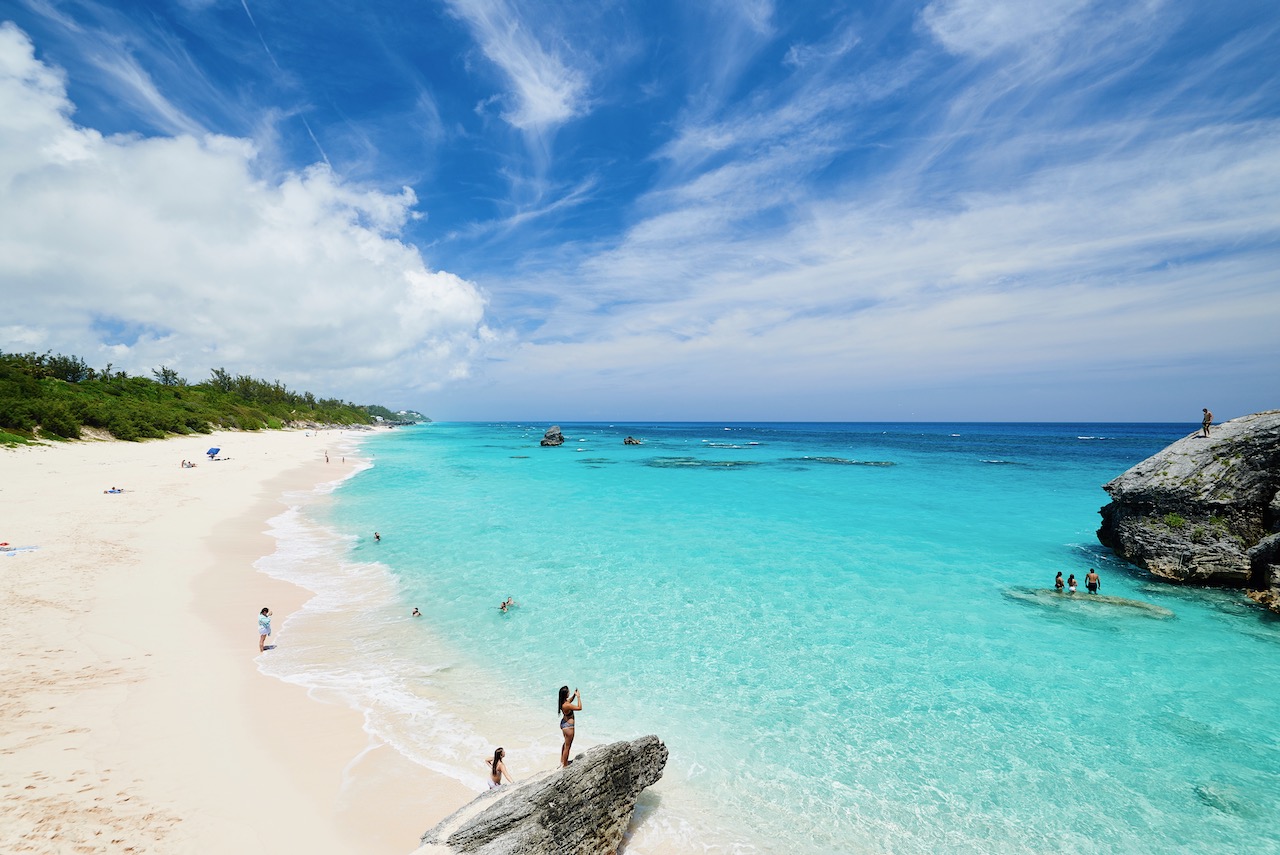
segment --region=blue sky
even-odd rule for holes
[[[69,351],[140,374],[167,364],[194,381],[218,366],[356,400],[416,407],[439,419],[628,420],[1188,420],[1208,405],[1221,419],[1280,405],[1280,10],[1273,2],[1194,3],[1181,0],[939,0],[911,2],[522,2],[482,0],[302,4],[243,0],[102,3],[11,0],[0,11],[0,227],[0,349]]]

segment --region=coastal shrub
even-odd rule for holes
[[[104,407],[91,405],[87,402],[83,402],[81,407],[76,410],[77,417],[82,425],[95,428],[106,429],[113,411]]]
[[[190,385],[174,371],[163,366],[148,376],[132,376],[109,365],[99,371],[89,367],[81,357],[34,353],[17,354],[0,351],[0,426],[8,435],[26,438],[38,428],[50,436],[77,436],[81,427],[102,428],[118,438],[129,440],[195,432],[208,433],[215,427],[251,430],[280,429],[292,421],[337,424],[367,424],[374,420],[368,408],[335,399],[320,398],[308,392],[294,392],[278,381],[265,381],[216,368],[207,382]]]
[[[183,419],[183,424],[187,432],[196,432],[209,433],[209,428],[207,419],[195,413],[187,413]]]
[[[0,427],[25,432],[29,432],[34,429],[36,422],[28,404],[21,399],[4,397],[0,397]]]
[[[66,439],[76,439],[80,437],[80,424],[73,414],[71,408],[66,404],[60,401],[46,399],[37,402],[33,409],[33,414],[38,421],[42,432]]]
[[[1186,523],[1186,519],[1180,515],[1171,512],[1166,514],[1163,518],[1163,522],[1171,528],[1182,528]]]
[[[1226,530],[1229,528],[1227,520],[1223,517],[1218,515],[1212,515],[1210,518],[1210,523],[1216,528]]]
[[[1208,531],[1202,526],[1195,526],[1192,530],[1190,537],[1191,540],[1198,543],[1206,541],[1208,538]]]
[[[118,439],[128,441],[135,441],[141,438],[141,434],[138,428],[125,413],[117,411],[110,414],[103,427],[110,432],[112,436]]]

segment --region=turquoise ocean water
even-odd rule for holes
[[[538,448],[545,424],[436,424],[378,434],[361,447],[372,463],[322,501],[299,494],[295,508],[272,523],[281,548],[261,567],[319,592],[312,604],[286,622],[264,670],[365,711],[367,729],[417,761],[481,789],[481,758],[503,743],[515,776],[556,763],[560,742],[554,693],[564,682],[583,690],[577,748],[656,732],[672,752],[663,780],[645,796],[630,852],[963,853],[1280,852],[1280,623],[1235,592],[1172,589],[1116,562],[1095,540],[1103,483],[1193,429],[1194,425],[828,424],[566,424],[563,448]],[[1088,602],[1082,577],[1098,567],[1104,592],[1155,606],[1145,609]],[[1076,599],[1042,595],[1059,569],[1082,580]],[[520,606],[505,615],[495,608],[509,594]]]

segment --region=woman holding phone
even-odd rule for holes
[[[558,709],[561,714],[560,726],[564,741],[561,754],[561,768],[566,768],[570,764],[569,757],[575,731],[575,712],[582,709],[580,693],[576,688],[570,696],[569,688],[567,685],[560,687],[558,699]]]

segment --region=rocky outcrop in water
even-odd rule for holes
[[[540,443],[544,447],[553,447],[562,445],[565,440],[558,424],[547,429]]]
[[[618,850],[640,793],[659,779],[668,757],[667,747],[654,735],[597,747],[577,755],[567,769],[545,772],[526,781],[484,793],[426,833],[414,855],[595,855],[612,855]]]
[[[1280,612],[1280,409],[1239,418],[1214,427],[1206,439],[1198,431],[1138,464],[1104,486],[1113,501],[1101,509],[1102,524],[1097,534],[1101,543],[1163,581],[1254,589],[1250,595]]]

